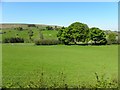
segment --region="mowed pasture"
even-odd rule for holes
[[[96,81],[95,74],[96,72],[100,77],[105,74],[105,78],[116,80],[118,79],[118,46],[116,45],[96,46],[69,46],[63,45],[43,46],[36,46],[33,44],[3,44],[2,47],[2,55],[3,59],[2,63],[3,67],[2,66],[3,72],[2,71],[3,77],[3,86],[14,87],[18,87],[19,85],[27,87],[27,86],[32,80],[36,85],[40,84],[36,82],[41,79],[41,72],[44,77],[44,83],[50,86],[53,82],[57,85],[60,81],[64,79],[64,83],[75,86],[85,83],[86,85],[91,84],[95,85]],[[13,86],[10,85],[14,84],[13,85]]]

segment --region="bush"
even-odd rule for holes
[[[36,27],[36,25],[34,24],[28,24],[28,27]]]
[[[3,43],[24,43],[24,39],[22,38],[16,37],[13,37],[9,38],[5,38],[3,41]]]
[[[14,30],[23,31],[23,28],[21,27],[16,27],[18,28],[14,28]]]
[[[60,41],[55,39],[37,39],[39,40],[35,40],[35,45],[56,45],[60,44]]]
[[[106,44],[116,44],[117,42],[116,38],[116,34],[112,32],[108,34],[107,41],[108,43]]]

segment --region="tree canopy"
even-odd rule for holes
[[[74,23],[69,26],[65,28],[63,28],[59,31],[57,37],[58,35],[58,39],[62,41],[63,43],[68,44],[72,43],[73,44],[77,44],[77,42],[85,42],[88,37],[89,29],[89,27],[85,24],[78,22],[76,22]]]
[[[57,35],[59,40],[63,42],[65,44],[78,44],[80,42],[84,43],[88,43],[90,40],[93,41],[93,44],[106,44],[107,42],[106,38],[105,38],[106,36],[103,30],[101,30],[98,28],[94,27],[89,29],[88,25],[83,23],[78,22],[74,22],[76,23],[73,23],[69,26],[65,28],[61,28],[58,33]]]
[[[94,41],[94,44],[106,44],[107,43],[106,36],[103,30],[98,29],[100,28],[94,27],[92,28],[90,28],[90,40]]]

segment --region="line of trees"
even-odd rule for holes
[[[56,26],[52,27],[54,26],[46,26],[46,30],[59,30],[60,28]]]
[[[65,28],[61,28],[58,33],[57,36],[60,41],[66,45],[71,44],[90,44],[99,45],[103,45],[107,44],[107,43],[109,39],[109,42],[113,42],[116,38],[116,35],[114,34],[113,33],[108,36],[108,40],[107,40],[106,35],[104,31],[96,27],[89,28],[87,24],[82,23],[78,22],[74,22],[76,23],[73,23],[69,26]]]
[[[28,42],[30,43],[36,41],[34,42],[38,44],[36,45],[43,45],[41,44],[46,45],[44,44],[48,45],[61,44],[70,45],[68,44],[79,45],[77,44],[82,45],[80,44],[85,45],[91,44],[93,45],[97,45],[114,44],[118,44],[120,43],[120,39],[118,37],[120,34],[120,33],[116,32],[111,32],[113,31],[107,30],[105,31],[100,29],[96,27],[89,28],[87,24],[82,23],[78,22],[75,22],[70,25],[71,26],[65,27],[61,27],[53,26],[55,27],[50,26],[46,26],[46,30],[54,30],[58,31],[57,35],[57,39],[55,36],[55,40],[45,39],[43,33],[42,34],[42,29],[38,28],[36,29],[39,30],[39,38],[34,39],[36,38],[32,37],[35,35],[32,29],[34,28],[25,29],[22,27],[14,28],[15,30],[22,31],[27,30],[28,32],[28,34],[29,40],[21,37],[20,38],[17,32],[16,37],[12,38],[14,37],[5,38],[3,41],[3,43],[21,43]],[[30,25],[29,27],[34,27],[34,25]],[[4,33],[6,33],[5,31]]]

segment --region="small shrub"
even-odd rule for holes
[[[28,27],[36,27],[36,25],[34,24],[28,24]]]
[[[16,37],[13,37],[9,38],[5,38],[3,41],[3,43],[24,43],[24,39],[22,38]]]
[[[56,45],[60,44],[60,41],[55,39],[37,39],[39,40],[35,40],[35,45]]]
[[[18,28],[14,28],[14,29],[19,31],[23,31],[23,28],[21,27],[16,27]]]

